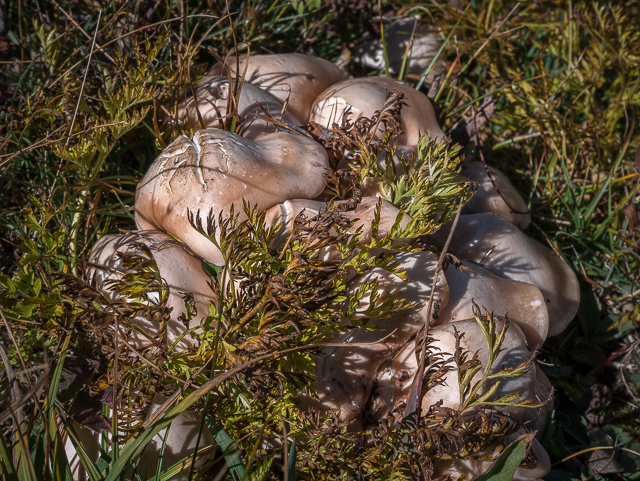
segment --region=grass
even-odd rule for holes
[[[3,325],[0,336],[3,440],[0,450],[5,479],[64,479],[67,466],[61,450],[67,408],[78,399],[78,386],[88,382],[96,391],[112,384],[108,372],[119,372],[112,355],[92,372],[73,373],[74,360],[89,357],[92,348],[84,335],[94,318],[87,314],[94,300],[69,289],[76,274],[83,272],[88,252],[102,234],[132,229],[134,186],[163,147],[182,132],[179,125],[162,121],[173,116],[179,96],[218,57],[244,48],[256,52],[311,51],[332,61],[366,34],[380,36],[379,8],[387,17],[420,14],[434,19],[443,43],[440,60],[446,62],[434,98],[443,130],[449,131],[474,116],[489,95],[496,103],[496,112],[463,151],[505,171],[527,200],[534,219],[527,233],[555,249],[579,274],[583,297],[578,316],[564,333],[546,342],[538,357],[556,389],[554,419],[543,441],[555,464],[547,480],[640,478],[640,386],[638,244],[640,235],[639,186],[640,29],[636,25],[640,7],[634,2],[510,1],[462,2],[464,13],[445,2],[271,1],[217,2],[52,2],[21,0],[7,4],[7,30],[0,35],[0,228],[0,304]],[[192,390],[152,429],[156,432],[187,404],[203,409],[207,398],[226,425],[217,438],[220,459],[231,456],[230,436],[241,444],[244,467],[231,469],[234,479],[265,476],[309,477],[318,459],[293,447],[286,465],[258,449],[259,431],[287,429],[286,410],[294,389],[263,412],[257,412],[236,383],[218,389],[225,377],[183,363],[183,376],[201,387]],[[110,456],[98,463],[91,479],[117,479],[151,434],[149,430],[128,444],[111,446]],[[391,468],[385,473],[373,462],[359,474],[370,477],[400,475]],[[358,457],[346,443],[335,448],[347,466]],[[161,380],[156,374],[120,366],[132,378]],[[357,75],[369,74],[352,61],[348,67]],[[132,425],[142,421],[127,410]],[[211,368],[210,359],[200,359],[200,366]]]

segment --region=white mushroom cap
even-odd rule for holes
[[[173,309],[167,327],[168,342],[171,344],[187,329],[179,317],[187,312],[184,299],[184,294],[193,294],[197,314],[190,322],[190,327],[198,326],[204,317],[209,314],[209,302],[215,301],[216,297],[209,286],[210,278],[203,270],[201,261],[187,252],[183,246],[162,232],[154,231],[130,232],[124,235],[107,235],[102,237],[95,246],[89,258],[91,266],[87,273],[87,279],[112,302],[120,296],[112,290],[107,282],[120,280],[127,272],[118,253],[140,255],[142,251],[136,246],[142,244],[148,246],[158,268],[159,273],[169,290],[166,307]],[[160,326],[146,319],[136,318],[136,326],[154,337]],[[134,347],[149,344],[149,339],[135,329],[128,340]],[[186,335],[177,346],[178,350],[192,346],[192,338]],[[155,297],[149,301],[157,302],[160,294],[155,292]]]
[[[463,476],[467,479],[472,479],[486,472],[493,464],[493,462],[480,460],[468,459],[456,459],[454,460],[436,460],[434,463],[435,472],[433,477],[444,478],[450,476],[452,480],[456,480]],[[548,454],[538,440],[534,438],[531,445],[531,449],[535,455],[537,462],[535,467],[529,468],[519,467],[514,474],[513,481],[542,481],[541,478],[549,473],[551,469],[551,462]]]
[[[380,218],[376,240],[379,240],[389,233],[394,225],[400,210],[385,200],[375,197],[364,197],[354,210],[342,212],[343,216],[349,221],[355,221],[354,225],[348,230],[348,234],[354,234],[360,228],[360,246],[371,242],[373,233],[372,225],[378,204],[381,203]],[[293,199],[277,205],[266,211],[265,222],[268,226],[283,224],[272,247],[276,248],[283,245],[292,232],[293,228],[293,221],[301,214],[309,219],[328,209],[328,204],[324,202],[302,199]],[[327,250],[323,260],[340,258],[335,247]],[[404,228],[412,221],[411,217],[405,214],[400,223],[400,229]],[[408,242],[411,239],[398,239],[393,243]],[[334,204],[338,206],[349,201],[338,201]]]
[[[379,367],[405,346],[424,324],[435,269],[437,262],[435,255],[429,252],[396,254],[394,258],[406,272],[409,282],[404,282],[395,275],[379,268],[374,268],[367,272],[354,278],[349,284],[349,296],[365,283],[378,279],[381,300],[395,293],[417,304],[414,308],[398,311],[389,318],[379,319],[370,319],[369,324],[375,327],[374,331],[358,328],[341,335],[335,342],[356,343],[373,342],[386,338],[384,342],[369,346],[349,347],[335,347],[327,349],[318,361],[316,390],[324,409],[336,413],[342,421],[357,421],[359,416],[365,409],[378,375]],[[435,303],[441,305],[446,305],[448,298],[448,288],[443,273],[439,272],[436,286]],[[366,309],[371,301],[368,295],[359,302],[359,311]],[[379,411],[378,415],[386,414]]]
[[[397,21],[385,28],[385,40],[389,62],[389,72],[393,74],[399,73],[404,59],[407,48],[411,40],[415,24],[415,32],[404,70],[415,76],[421,76],[428,67],[437,53],[440,45],[437,33],[431,25],[420,22],[419,17],[414,18],[404,18]],[[385,68],[384,50],[381,39],[377,38],[354,48],[354,60],[368,68],[381,70]],[[441,63],[437,63],[427,77],[428,81],[442,71]]]
[[[326,60],[301,54],[287,54],[255,55],[250,57],[244,80],[249,82],[267,91],[283,103],[287,102],[288,108],[297,119],[304,123],[308,122],[312,101],[325,89],[343,78],[342,71],[332,63]],[[225,60],[225,65],[217,64],[211,70],[210,75],[218,75],[227,76],[229,70],[234,78],[237,72],[240,77],[245,70],[246,57],[238,59],[232,55]],[[239,61],[239,70],[236,66]]]
[[[504,218],[523,230],[529,225],[531,217],[528,211],[527,205],[505,174],[495,168],[487,166],[491,175],[490,179],[483,162],[471,162],[467,167],[463,167],[461,175],[478,184],[478,190],[463,208],[462,214],[487,213],[492,213]],[[491,178],[496,183],[494,188]]]
[[[440,310],[437,323],[442,324],[472,318],[473,314],[473,303],[485,308],[499,316],[506,316],[520,327],[525,335],[530,349],[534,350],[541,346],[546,338],[549,326],[549,316],[544,298],[540,290],[535,285],[498,277],[487,269],[471,262],[463,261],[460,268],[450,264],[444,273],[449,287],[449,302],[445,308]]]
[[[580,299],[580,290],[577,278],[572,269],[559,257],[548,248],[529,238],[510,222],[493,214],[461,215],[449,249],[456,257],[480,264],[498,276],[532,284],[538,287],[543,294],[549,313],[549,336],[555,336],[564,330],[577,312]],[[443,228],[430,237],[435,244],[442,247],[449,233],[450,224],[446,224]]]
[[[162,461],[162,470],[166,470],[194,452],[203,416],[190,411],[185,411],[174,418],[169,428],[169,433],[164,443],[166,428],[156,434],[142,452],[136,467],[136,472],[141,479],[150,479],[155,476],[160,454],[164,446],[164,453]],[[72,419],[70,422],[91,461],[96,463],[100,456],[100,434],[88,428],[81,425]],[[79,481],[88,479],[88,475],[84,469],[77,450],[68,436],[65,442],[65,452],[70,465],[73,480]],[[217,444],[214,437],[205,423],[203,427],[199,445],[200,450]],[[168,399],[164,395],[156,394],[153,398],[149,416],[154,412]],[[189,477],[189,467],[187,467],[170,477],[170,481],[187,481]],[[198,460],[196,466],[200,466],[215,459],[215,451]],[[124,479],[133,479],[133,469],[129,469]]]
[[[157,158],[139,184],[136,193],[136,223],[140,229],[160,229],[170,232],[186,244],[197,254],[218,266],[224,263],[222,255],[212,243],[194,229],[187,217],[189,210],[194,216],[198,212],[204,226],[211,210],[217,222],[219,214],[228,215],[233,204],[236,213],[242,213],[243,198],[253,207],[267,209],[290,198],[316,197],[324,189],[324,174],[328,167],[328,155],[320,144],[306,137],[280,132],[265,135],[254,141],[219,129],[206,129],[196,132],[192,141],[184,136],[177,139]]]
[[[341,124],[347,110],[351,113],[350,119],[354,121],[362,116],[371,118],[376,111],[382,109],[389,91],[396,90],[402,92],[405,96],[405,104],[401,112],[401,126],[404,133],[398,140],[398,144],[404,144],[415,151],[420,135],[429,135],[437,139],[444,139],[444,134],[439,125],[431,103],[425,95],[409,86],[390,78],[382,77],[368,77],[346,80],[333,85],[326,90],[315,100],[311,113],[310,120],[319,124],[326,128],[331,128],[334,123]],[[379,138],[385,126],[380,125]]]
[[[202,414],[187,410],[178,415],[171,424],[164,448],[164,453],[162,461],[162,469],[166,470],[186,457],[193,454],[202,422]],[[154,477],[159,459],[159,455],[162,450],[166,428],[154,436],[143,452],[137,465],[137,472],[141,479],[149,479]],[[213,435],[205,423],[203,427],[198,449],[202,449],[217,445]],[[157,393],[154,397],[149,415],[150,416],[168,399],[164,396]],[[190,469],[186,467],[169,479],[173,481],[188,481]],[[216,455],[215,451],[197,462],[196,468],[215,459]]]
[[[218,111],[223,117],[227,115],[227,106],[230,93],[228,77],[208,75],[199,82],[195,89],[196,99],[191,97],[182,102],[178,107],[178,118],[184,121],[194,130],[200,129],[198,114],[199,112],[203,122],[202,128],[219,128]],[[262,108],[277,120],[280,116],[283,106],[281,102],[268,92],[247,82],[243,82],[240,94],[237,113],[244,122],[242,136],[251,139],[255,139],[264,133],[270,133],[276,130],[273,124],[257,118],[253,114],[266,115]],[[296,125],[300,125],[299,121],[287,111],[283,119],[289,123]],[[261,108],[256,104],[260,104]]]
[[[432,328],[428,334],[436,340],[429,346],[433,353],[444,353],[444,358],[453,369],[444,375],[444,383],[433,387],[423,396],[421,405],[423,414],[428,411],[429,407],[442,400],[443,407],[457,409],[461,407],[461,400],[459,386],[459,374],[453,360],[456,344],[454,333],[456,328],[459,333],[464,333],[459,345],[463,350],[468,351],[468,359],[477,351],[482,368],[471,381],[472,384],[480,380],[485,367],[488,361],[488,348],[480,327],[475,319],[469,319],[446,324]],[[500,352],[491,368],[490,373],[496,373],[503,367],[516,367],[530,358],[531,353],[527,347],[524,335],[518,326],[514,323],[509,323]],[[506,377],[494,396],[499,397],[517,391],[522,393],[522,399],[532,398],[535,388],[536,381],[534,368],[519,377]],[[498,409],[510,413],[519,420],[525,414],[526,408],[510,406]],[[493,383],[491,382],[481,387],[479,394],[486,392]],[[505,321],[497,317],[496,321],[497,329],[501,329]]]
[[[541,440],[547,427],[553,411],[553,402],[552,400],[540,408],[528,409],[521,421],[526,423],[527,428],[530,432],[537,431],[536,437]],[[549,400],[553,391],[553,387],[550,381],[539,366],[535,363],[535,372],[536,380],[534,392],[534,398],[540,403]]]

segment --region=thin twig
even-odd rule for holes
[[[414,413],[418,412],[419,398],[422,388],[423,376],[429,330],[431,322],[431,316],[437,283],[438,275],[443,263],[449,246],[458,223],[462,208],[462,201],[460,200],[456,214],[452,224],[451,229],[442,250],[434,271],[434,276],[431,288],[424,328],[423,343],[421,351],[421,356],[417,372],[414,378],[412,387],[403,417],[406,418]]]
[[[81,87],[73,118],[71,124],[65,147],[69,145],[71,133],[73,132],[73,130],[77,114],[82,97],[90,65],[95,44],[99,28],[102,12],[101,10],[100,10],[90,51],[89,56],[85,70]]]

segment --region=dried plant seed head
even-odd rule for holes
[[[382,77],[370,77],[347,80],[334,84],[323,92],[315,101],[313,105],[310,120],[330,130],[333,124],[341,125],[348,119],[353,122],[362,117],[372,118],[376,112],[382,110],[387,100],[387,94],[394,90],[404,94],[404,104],[400,117],[402,133],[397,140],[397,144],[402,144],[415,151],[417,146],[420,135],[429,135],[436,139],[442,140],[445,136],[439,125],[431,103],[425,95],[409,86],[390,78]],[[374,133],[376,138],[381,139],[383,133],[387,127],[381,122]]]
[[[231,112],[227,111],[230,98],[234,93],[233,88],[235,84],[230,88],[228,78],[219,76],[207,75],[195,86],[195,97],[191,96],[184,100],[178,107],[177,118],[195,131],[201,128],[223,128],[220,122],[228,123]],[[258,118],[255,114],[263,116],[268,114],[275,119],[279,119],[284,105],[275,97],[268,92],[248,82],[243,82],[239,94],[238,105],[233,108],[242,123],[242,136],[254,140],[264,133],[271,133],[276,131],[274,124]],[[285,112],[283,120],[290,124],[299,126],[300,122],[289,112]],[[202,127],[200,123],[200,117],[202,121]]]
[[[211,70],[209,75],[231,76],[238,79],[244,75],[244,80],[265,90],[275,97],[282,103],[287,105],[290,112],[304,124],[308,121],[313,100],[323,91],[331,85],[343,79],[343,72],[332,63],[323,59],[302,54],[287,54],[255,55],[250,57],[247,64],[246,57],[238,58],[234,56],[227,57],[224,64],[216,64]]]
[[[505,174],[495,168],[488,166],[481,162],[471,162],[468,166],[464,167],[460,175],[478,184],[478,188],[476,192],[463,208],[463,214],[492,213],[504,218],[522,230],[526,229],[531,220],[527,205]]]
[[[453,254],[462,259],[480,264],[498,276],[532,284],[541,290],[549,313],[549,336],[555,336],[564,330],[576,314],[580,300],[580,290],[578,281],[574,272],[564,261],[548,248],[528,237],[508,221],[494,214],[482,214],[461,215],[449,249]],[[451,226],[447,224],[436,233],[430,236],[431,241],[439,247],[443,246]]]
[[[202,233],[207,230],[208,219],[228,218],[232,209],[242,214],[243,201],[261,209],[267,209],[290,198],[314,198],[324,189],[324,174],[328,167],[327,153],[320,144],[304,136],[285,133],[267,134],[254,141],[219,129],[206,129],[196,132],[192,140],[184,136],[177,139],[161,153],[139,184],[136,193],[136,223],[140,229],[163,229],[172,234],[190,247],[194,252],[213,264],[224,265],[224,256],[212,241]],[[190,222],[189,213],[194,217]]]
[[[89,259],[90,267],[86,274],[88,281],[106,297],[109,301],[113,302],[123,298],[121,290],[117,288],[116,282],[131,283],[126,274],[134,275],[141,265],[125,266],[126,255],[145,256],[142,247],[147,247],[157,268],[162,284],[158,283],[141,293],[149,304],[161,302],[163,285],[168,291],[165,307],[171,310],[167,328],[167,338],[169,345],[173,344],[187,329],[182,319],[189,320],[189,328],[197,327],[209,313],[209,302],[216,302],[216,297],[209,286],[210,278],[202,269],[202,262],[186,250],[184,246],[167,235],[158,231],[138,231],[122,235],[107,235],[102,237],[91,252]],[[157,321],[136,316],[135,323],[137,328],[143,330],[152,337],[158,333],[160,327]],[[135,347],[148,344],[150,340],[134,328],[127,341]],[[193,338],[186,336],[181,339],[176,348],[180,350],[193,346]],[[193,306],[188,306],[184,299],[186,295],[193,296]]]
[[[528,346],[532,351],[539,348],[546,339],[549,326],[549,315],[544,298],[539,288],[531,284],[512,280],[497,276],[487,269],[472,262],[462,261],[460,266],[449,265],[445,271],[445,275],[449,286],[449,303],[440,311],[437,323],[442,324],[471,318],[474,314],[474,303],[491,310],[495,315],[507,317],[521,328],[526,337]]]

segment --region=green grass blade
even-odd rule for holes
[[[527,443],[522,440],[517,440],[507,447],[493,464],[490,469],[475,479],[475,481],[512,481],[516,470],[526,455],[526,451]]]
[[[213,421],[209,427],[217,443],[225,454],[225,459],[234,480],[238,481],[244,477],[245,472],[245,468],[241,458],[241,453],[237,446],[237,442],[226,433],[218,421]]]

